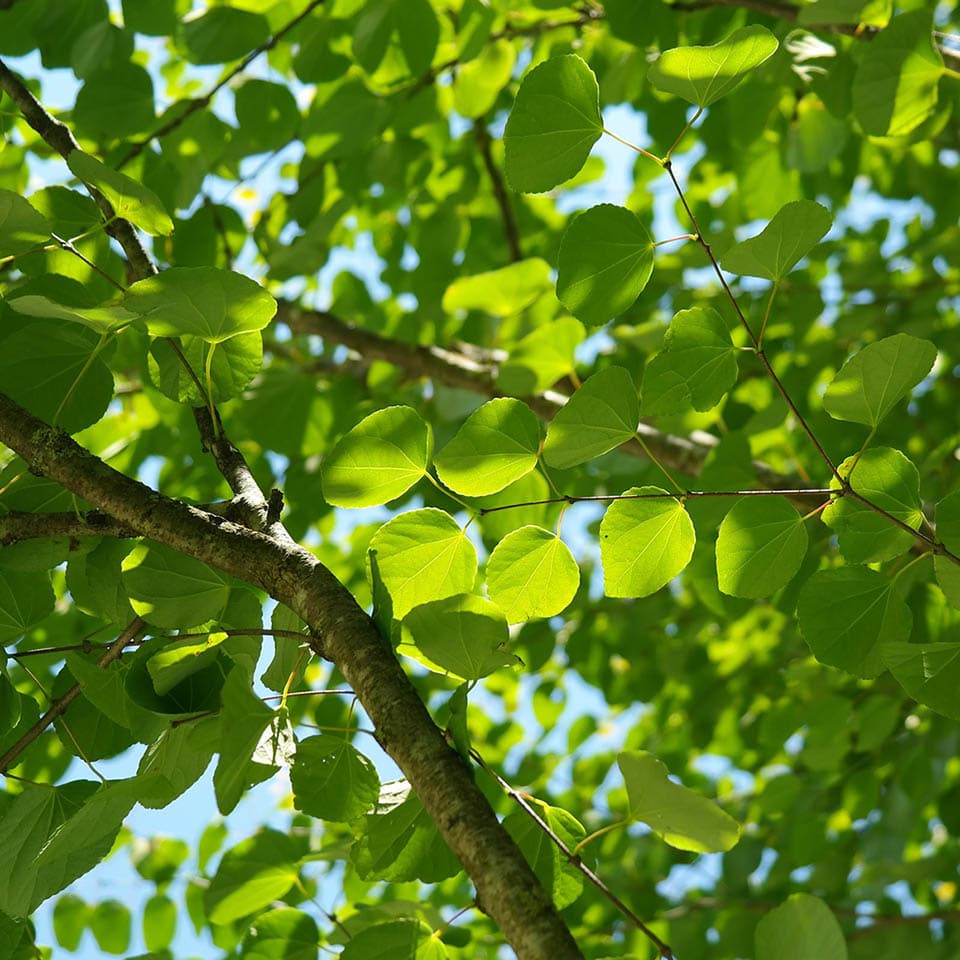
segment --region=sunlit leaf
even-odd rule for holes
[[[600,525],[600,544],[604,575],[604,590],[608,597],[643,597],[653,593],[671,581],[690,561],[695,543],[694,526],[682,502],[659,487],[632,487],[624,495],[627,499],[616,500],[608,508]]]
[[[794,893],[782,904],[764,915],[757,924],[755,932],[756,960],[847,960],[847,946],[841,926],[831,909],[820,899],[805,893]]]
[[[637,216],[627,209],[608,203],[591,208],[575,217],[565,232],[560,247],[557,280],[557,297],[577,318],[590,325],[601,325],[622,313],[632,305],[649,280],[653,270],[654,258],[653,241],[646,228]]]
[[[936,347],[928,341],[916,338],[908,334],[899,333],[866,346],[847,361],[827,388],[823,401],[824,408],[832,417],[876,427],[899,401],[928,374],[937,356]]]
[[[636,388],[629,373],[623,367],[609,367],[594,374],[584,382],[554,417],[549,426],[543,448],[544,459],[548,465],[564,469],[585,462],[611,450],[635,436],[639,418],[639,405]]]
[[[960,681],[960,643],[952,642],[921,644],[891,641],[883,644],[880,651],[883,663],[911,696],[919,702],[927,705],[937,712],[956,720],[960,720],[960,701],[956,695]]]
[[[721,42],[708,46],[687,46],[665,51],[649,68],[648,79],[659,89],[678,96],[699,107],[706,107],[732,91],[747,75],[770,57],[777,50],[778,41],[765,27],[754,25],[738,29]]]
[[[574,53],[548,59],[524,76],[504,131],[506,177],[514,190],[525,192],[543,192],[578,174],[603,129],[599,106],[599,90],[595,76],[586,63]]]
[[[807,200],[797,200],[784,205],[759,234],[736,244],[725,252],[721,258],[723,268],[734,273],[777,281],[783,279],[803,257],[809,253],[830,229],[832,218],[828,210],[818,203]]]
[[[345,507],[362,507],[382,504],[399,497],[424,476],[432,449],[432,435],[429,427],[411,407],[386,407],[365,418],[343,437],[325,458],[322,465],[323,493],[328,503]]]
[[[806,553],[808,542],[807,528],[798,512],[786,499],[766,496],[754,496],[741,498],[728,513],[719,527],[716,547],[717,567],[720,591],[735,596],[754,598],[768,596],[787,584],[797,573]]]
[[[881,651],[884,644],[906,641],[910,633],[913,619],[909,609],[897,592],[892,581],[880,573],[863,566],[847,566],[817,572],[807,581],[799,595],[797,613],[801,630],[815,657],[822,663],[841,668],[856,676],[868,678],[878,676],[885,668]]]
[[[293,765],[290,772],[295,807],[308,815],[331,821],[347,822],[369,811],[378,800],[380,781],[372,762],[342,737],[333,735],[321,735],[307,738],[298,744]]]
[[[580,582],[579,568],[569,548],[555,535],[537,526],[525,526],[511,533],[501,541],[491,554],[487,566],[487,586],[490,597],[503,611],[509,623],[516,623],[538,617],[550,617],[562,612],[573,599]]]
[[[737,845],[741,831],[739,824],[716,804],[692,790],[674,782],[669,778],[667,767],[652,754],[641,751],[619,753],[617,762],[623,776],[629,800],[629,816],[646,824],[667,843],[676,848],[700,853],[726,851]]]

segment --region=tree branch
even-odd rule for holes
[[[496,364],[467,357],[461,353],[434,346],[424,346],[391,339],[348,323],[327,312],[308,310],[282,301],[276,317],[294,332],[319,335],[326,340],[344,345],[357,353],[363,361],[384,360],[403,369],[410,378],[426,377],[450,386],[493,398],[506,395],[496,386]],[[642,422],[637,431],[650,450],[666,466],[689,475],[699,475],[707,456],[719,443],[716,437],[704,431],[695,431],[687,438],[664,433]],[[549,389],[541,394],[524,397],[525,402],[542,418],[548,420],[568,401],[569,396]],[[771,489],[790,489],[805,486],[797,477],[780,473],[761,461],[754,461],[753,465],[760,483]],[[648,455],[638,441],[630,440],[620,448],[623,452],[644,458]]]
[[[486,169],[491,182],[493,193],[500,212],[510,260],[516,262],[523,259],[523,255],[515,216],[500,172],[493,160],[490,135],[483,118],[474,121],[474,134]]]
[[[80,149],[69,128],[49,114],[17,76],[0,59],[0,87],[16,105],[26,121],[50,147],[66,159],[73,150]],[[90,184],[84,184],[107,223],[107,232],[117,240],[126,255],[131,273],[136,280],[158,273],[157,269],[132,225],[126,220],[117,216],[111,204],[102,193]]]
[[[326,0],[311,0],[301,13],[292,19],[263,43],[247,54],[239,64],[227,73],[201,97],[188,101],[184,110],[143,139],[134,143],[116,166],[120,170],[136,157],[154,140],[159,139],[177,129],[194,113],[208,106],[215,95],[233,79],[248,68],[260,55],[270,50],[289,32],[301,22],[315,9],[322,5]]]
[[[39,737],[50,724],[64,713],[81,692],[81,684],[75,683],[61,696],[52,702],[51,706],[44,715],[11,746],[0,758],[0,773],[4,773],[24,750]],[[142,619],[136,617],[109,647],[97,663],[98,667],[103,668],[119,658],[127,645],[131,643],[146,624]]]
[[[467,766],[447,744],[400,665],[373,622],[343,585],[309,551],[294,544],[280,543],[266,535],[166,497],[106,465],[62,431],[42,422],[0,393],[0,440],[20,455],[37,472],[56,481],[117,520],[172,549],[212,565],[262,589],[297,613],[311,627],[313,651],[335,662],[374,724],[377,740],[400,767],[442,835],[473,881],[483,910],[493,917],[521,960],[565,960],[583,955],[514,842],[502,827]]]
[[[0,547],[31,539],[54,537],[80,538],[85,537],[112,537],[120,539],[134,538],[140,535],[131,527],[98,510],[82,512],[56,512],[44,513],[12,512],[0,515]]]

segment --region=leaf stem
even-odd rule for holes
[[[779,288],[779,280],[774,283],[768,300],[759,334],[757,339],[759,348],[762,347],[763,340],[774,300]]]
[[[602,836],[615,830],[620,829],[628,825],[628,821],[617,821],[600,828],[587,836],[578,843],[573,850],[574,854],[578,854],[589,844]]]
[[[704,107],[698,107],[693,115],[683,128],[678,136],[665,154],[664,160],[669,161],[672,155],[693,125],[703,112]]]
[[[644,156],[662,166],[664,165],[664,160],[647,150],[636,145],[604,127],[603,132],[615,140],[632,150]]]

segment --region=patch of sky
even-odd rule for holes
[[[779,856],[776,850],[769,848],[764,848],[761,854],[760,862],[756,869],[747,878],[749,884],[753,887],[760,887],[765,884],[769,875]]]
[[[784,743],[784,749],[787,754],[791,756],[797,755],[803,748],[805,741],[805,733],[799,731],[792,734]]]
[[[749,772],[736,768],[728,758],[714,754],[702,754],[694,759],[691,764],[692,768],[708,777],[715,782],[725,777],[730,781],[737,792],[748,792],[753,790],[755,785],[755,777]]]
[[[690,864],[675,864],[666,878],[656,885],[657,893],[671,900],[681,900],[688,893],[693,890],[713,889],[722,876],[722,853],[702,854],[696,861]]]

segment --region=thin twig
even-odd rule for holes
[[[584,863],[581,857],[569,848],[534,809],[522,794],[515,790],[508,782],[489,766],[475,749],[470,749],[470,755],[479,766],[500,785],[503,790],[512,798],[558,848],[570,864],[588,880],[629,920],[654,944],[663,960],[676,960],[675,955],[669,945],[660,939],[633,910],[626,905],[606,884],[603,880]]]
[[[185,109],[142,140],[135,142],[118,163],[116,169],[120,170],[136,157],[153,141],[161,138],[177,129],[194,113],[208,106],[215,95],[239,74],[243,72],[262,54],[273,48],[283,37],[303,20],[315,9],[323,4],[326,0],[311,0],[301,13],[292,19],[263,43],[248,53],[238,65],[226,73],[213,87],[200,97],[187,102]]]
[[[489,176],[494,196],[500,213],[511,262],[516,262],[524,259],[516,221],[502,176],[494,161],[491,148],[491,138],[484,119],[480,118],[474,121],[474,132],[483,162]]]
[[[3,773],[24,750],[39,737],[52,722],[62,715],[81,692],[81,683],[75,683],[61,696],[56,699],[42,717],[15,742],[0,758],[0,773]],[[97,663],[98,668],[104,668],[121,656],[124,650],[136,637],[145,625],[142,619],[136,617],[109,647]]]

